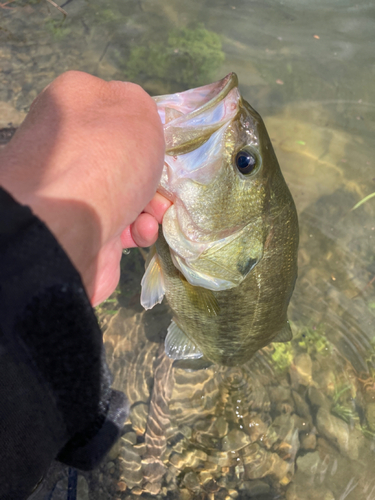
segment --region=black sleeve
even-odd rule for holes
[[[95,467],[117,439],[128,412],[128,404],[124,395],[110,388],[111,379],[104,357],[102,335],[78,273],[50,231],[27,207],[19,205],[9,194],[0,188],[0,498],[6,500],[24,499],[45,472],[52,460],[56,458],[65,464],[85,470]]]

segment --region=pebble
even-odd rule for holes
[[[254,480],[252,481],[244,481],[241,485],[239,489],[245,491],[248,496],[253,497],[260,495],[266,495],[268,494],[270,490],[270,485],[260,480]]]
[[[301,443],[301,448],[305,450],[314,450],[316,447],[316,442],[317,442],[315,433],[311,432],[304,435],[300,437]]]
[[[142,457],[143,456],[146,454],[147,448],[146,443],[138,443],[133,446],[133,450]]]
[[[304,456],[298,457],[296,463],[297,463],[298,471],[302,472],[308,476],[315,476],[319,470],[322,464],[322,460],[321,459],[318,450],[312,453],[308,453]]]
[[[149,482],[145,484],[144,488],[143,488],[145,492],[150,494],[153,495],[157,495],[160,493],[161,489],[161,483],[153,483]]]
[[[289,387],[277,386],[272,386],[270,387],[269,388],[269,392],[270,398],[273,403],[277,403],[282,402],[291,401],[291,391]]]
[[[18,59],[24,63],[26,63],[30,61],[30,56],[24,53],[18,53],[16,57],[18,58],[16,59]]]
[[[242,431],[237,429],[232,429],[222,440],[222,451],[237,451],[243,448],[250,443],[250,437]]]
[[[207,461],[217,465],[221,467],[230,467],[234,465],[234,462],[236,457],[232,456],[227,452],[211,451],[207,458]]]
[[[330,409],[332,405],[330,400],[318,389],[316,387],[310,386],[308,390],[308,397],[312,406],[315,406],[324,408],[328,410],[330,410]]]
[[[142,470],[144,479],[149,482],[153,483],[157,483],[161,482],[162,478],[166,474],[167,470],[166,466],[160,461],[153,458],[149,458],[151,459],[146,459],[142,460]]]
[[[0,101],[0,128],[8,127],[11,123],[14,127],[18,127],[21,124],[25,117],[26,113],[19,111],[12,106],[9,102]]]
[[[123,435],[121,439],[123,443],[127,443],[133,445],[135,445],[137,441],[137,437],[135,432],[128,432]]]
[[[310,355],[307,353],[302,353],[294,358],[294,363],[290,366],[289,371],[291,379],[292,387],[296,389],[301,385],[305,386],[309,386],[312,381],[312,361]]]
[[[129,445],[126,445],[121,451],[121,455],[119,458],[119,465],[121,473],[121,478],[128,485],[129,489],[142,483],[143,478],[143,474],[141,468],[141,458],[138,454],[133,451]]]
[[[292,483],[289,487],[286,493],[286,500],[335,500],[334,496],[330,490],[322,486],[313,485],[315,486],[313,488],[309,487],[307,489],[306,484],[298,484]]]
[[[66,477],[57,482],[53,490],[52,494],[49,498],[49,500],[65,500],[67,495],[68,482],[68,478]]]
[[[126,483],[123,481],[119,481],[117,484],[117,490],[122,492],[126,491],[127,487]]]
[[[141,488],[137,487],[136,487],[132,489],[132,494],[138,496],[142,495],[142,491],[143,492]]]
[[[356,429],[350,429],[348,424],[341,419],[333,415],[325,408],[321,407],[317,413],[316,422],[319,433],[337,446],[342,454],[354,460],[357,460],[359,455],[359,446],[364,438]]]
[[[287,475],[290,469],[289,464],[281,458],[278,454],[270,452],[262,448],[258,444],[253,444],[253,453],[243,458],[243,462],[245,467],[245,475],[246,479],[259,479],[264,477],[270,475],[277,479],[281,482],[282,480],[287,485],[290,479]]]
[[[190,500],[191,496],[191,495],[188,489],[184,488],[181,488],[179,492],[179,499],[182,500]]]
[[[79,474],[77,478],[77,487],[76,500],[89,500],[89,488],[88,484],[86,480],[83,476]]]
[[[333,396],[336,386],[336,376],[332,370],[318,370],[314,375],[314,379],[316,383],[317,383],[319,387],[325,394],[329,396]]]
[[[122,443],[120,439],[119,440],[115,442],[115,443],[110,450],[107,455],[107,458],[111,461],[115,460],[119,455],[122,447]]]
[[[182,426],[179,430],[179,432],[181,432],[186,439],[190,439],[192,435],[192,430],[189,426],[185,425],[186,426]]]
[[[185,467],[189,467],[193,468],[197,467],[203,462],[209,460],[208,455],[204,452],[200,450],[194,449],[196,450],[192,450],[186,451],[181,454],[176,453],[172,454],[169,460],[171,464],[180,470]]]
[[[201,490],[201,486],[196,473],[192,471],[187,473],[184,477],[183,483],[187,488],[195,493],[199,492]]]
[[[215,423],[215,427],[217,431],[218,437],[221,438],[225,436],[228,432],[228,422],[223,418],[225,417],[218,417]]]
[[[307,432],[311,430],[312,426],[312,421],[311,417],[309,418],[304,418],[300,417],[296,414],[292,414],[291,418],[294,422],[295,428],[296,428],[300,431],[302,431]]]
[[[211,480],[213,479],[213,477],[211,473],[206,470],[202,470],[198,475],[199,480],[200,484],[204,485],[205,484]]]
[[[298,415],[306,419],[311,419],[310,409],[308,404],[307,403],[304,398],[301,397],[297,391],[293,390],[292,393],[292,397],[294,401],[295,405],[295,408]]]
[[[295,421],[293,417],[286,414],[284,414],[276,417],[273,422],[271,427],[275,431],[277,435],[279,440],[286,441],[290,441],[295,429]]]
[[[261,436],[266,434],[268,427],[267,423],[264,423],[259,415],[252,416],[248,415],[248,416],[244,418],[244,427],[246,431],[250,437],[250,441],[253,442],[257,441]]]
[[[145,403],[141,403],[136,405],[131,408],[130,417],[131,424],[137,435],[143,435],[146,429],[147,421],[149,410],[149,405]]]

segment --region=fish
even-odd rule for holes
[[[293,338],[286,311],[297,279],[298,221],[295,204],[282,174],[262,117],[241,97],[236,74],[232,73],[218,82],[174,94],[154,97],[163,126],[166,146],[165,162],[158,191],[172,202],[164,216],[156,243],[150,250],[141,284],[141,303],[145,309],[150,309],[166,298],[174,316],[165,337],[165,353],[179,363],[215,364],[229,366],[239,366],[249,361],[257,351],[272,342],[286,342]]]

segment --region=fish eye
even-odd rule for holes
[[[236,155],[235,160],[236,166],[240,173],[244,175],[248,175],[252,173],[258,166],[259,161],[258,156],[249,146],[241,149]]]

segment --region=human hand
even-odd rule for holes
[[[132,246],[148,246],[156,241],[158,225],[171,202],[155,192],[161,175],[164,155],[164,140],[162,127],[154,101],[138,86],[130,83],[108,82],[81,72],[66,72],[56,79],[36,98],[25,120],[11,141],[0,153],[0,184],[21,203],[30,206],[35,214],[45,222],[62,245],[80,274],[92,304],[96,305],[110,295],[118,283],[122,249]]]

